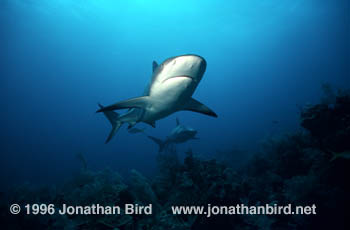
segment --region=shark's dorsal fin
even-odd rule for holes
[[[153,61],[152,64],[152,72],[156,71],[155,70],[158,66],[157,62],[155,61]]]
[[[217,114],[209,108],[200,102],[192,98],[191,98],[184,108],[183,109],[183,110],[187,110],[204,114],[209,116],[216,117],[217,117]]]
[[[179,119],[176,117],[176,124],[177,126],[180,125]]]

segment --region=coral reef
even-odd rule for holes
[[[350,95],[345,92],[334,94],[325,86],[329,99],[323,99],[322,103],[304,108],[301,113],[301,124],[305,130],[276,138],[270,138],[263,143],[261,152],[255,154],[245,166],[236,171],[222,157],[218,160],[207,160],[200,158],[189,149],[183,162],[178,159],[175,149],[158,155],[159,174],[150,180],[135,170],[131,171],[130,180],[125,181],[115,172],[109,169],[99,172],[94,172],[87,169],[85,160],[83,160],[83,170],[75,177],[59,188],[35,188],[27,184],[13,189],[10,194],[1,194],[1,217],[2,229],[118,229],[122,230],[137,229],[167,230],[172,229],[238,229],[242,230],[265,229],[347,229],[347,216],[349,204],[349,182],[346,175],[350,175],[349,159],[340,158],[330,161],[334,154],[349,151],[350,147]],[[146,205],[152,202],[154,214],[150,215],[126,215],[123,209],[121,215],[73,215],[69,216],[53,215],[11,215],[6,211],[11,203],[51,203],[59,205],[65,203],[72,205],[87,205],[96,204],[107,205],[140,204]],[[242,203],[248,205],[270,204],[317,205],[317,215],[217,215],[209,217],[202,215],[171,215],[171,205],[234,205]],[[79,159],[85,159],[80,154]]]
[[[301,124],[304,128],[308,130],[313,138],[318,141],[323,151],[327,151],[342,152],[350,149],[350,98],[349,94],[340,91],[333,104],[326,104],[322,103],[311,107],[302,111],[301,116]]]

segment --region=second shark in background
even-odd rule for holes
[[[192,128],[184,126],[185,125],[180,124],[178,118],[176,118],[176,122],[177,126],[172,130],[169,136],[167,136],[165,140],[162,140],[152,136],[148,136],[149,138],[159,145],[159,152],[161,152],[165,150],[168,146],[175,144],[183,143],[193,139],[200,139],[196,137],[197,131]]]

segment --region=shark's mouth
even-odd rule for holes
[[[162,83],[163,83],[170,79],[179,78],[188,78],[192,80],[193,81],[195,81],[195,78],[192,77],[187,75],[180,75],[178,76],[173,76],[166,79],[164,79]]]

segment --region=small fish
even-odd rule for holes
[[[279,121],[277,120],[273,120],[272,123],[275,124],[279,124]]]
[[[350,150],[346,151],[339,153],[332,152],[333,156],[330,161],[332,162],[333,161],[339,158],[348,159],[350,159]]]
[[[133,127],[135,128],[128,129],[128,132],[133,134],[140,133],[144,133],[144,132],[146,128],[138,129],[140,128]]]

